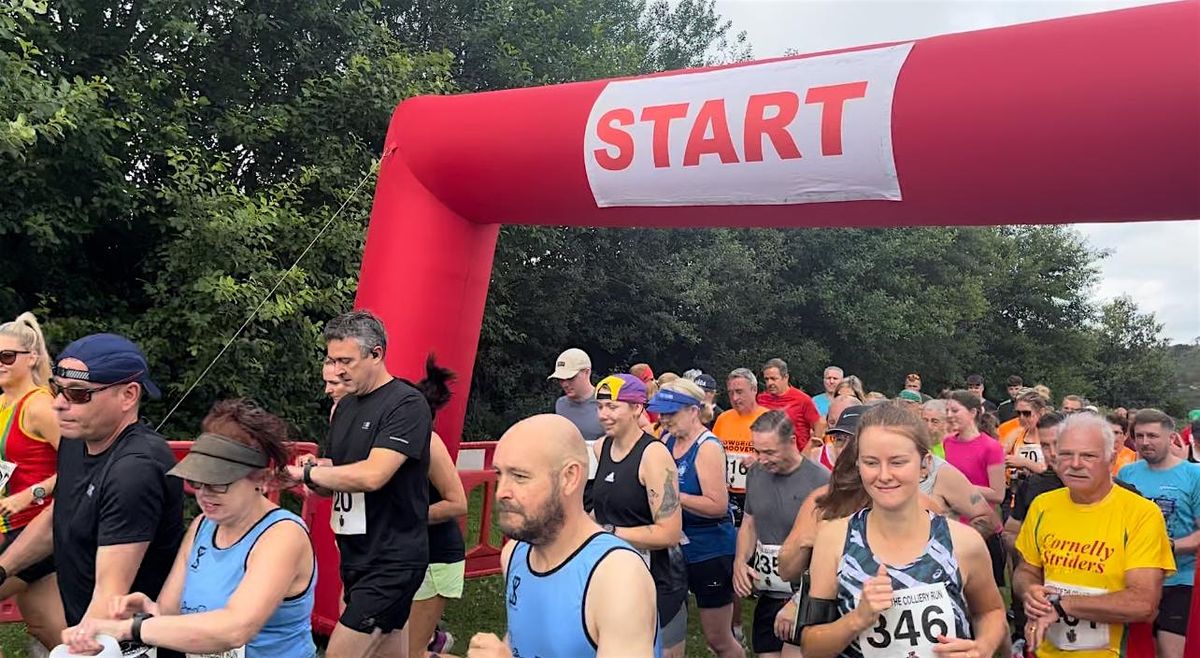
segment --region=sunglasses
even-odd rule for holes
[[[212,493],[221,494],[227,493],[231,485],[232,484],[207,484],[191,480],[186,480],[187,484],[194,490],[198,492],[204,489]]]
[[[4,350],[0,352],[0,364],[10,366],[14,364],[18,355],[29,354],[33,352],[26,350]]]
[[[1016,413],[1021,417],[1031,417],[1034,413],[1030,410],[1018,410]]]
[[[90,403],[94,394],[116,386],[122,385],[129,382],[121,382],[104,385],[97,388],[69,387],[64,387],[54,380],[52,378],[48,385],[54,398],[61,394],[68,402],[74,405],[80,405]]]

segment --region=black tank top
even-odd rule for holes
[[[631,450],[620,462],[614,462],[611,453],[614,441],[611,437],[604,437],[593,487],[593,505],[596,521],[602,525],[609,524],[618,527],[633,527],[653,524],[654,518],[648,502],[646,488],[639,482],[639,471],[644,451],[656,438],[644,432]]]
[[[443,522],[429,525],[428,530],[429,562],[433,564],[451,564],[465,560],[465,542],[457,519],[451,519]],[[443,500],[435,486],[429,485],[429,500],[431,506]]]
[[[597,523],[619,527],[651,526],[655,520],[648,501],[646,488],[639,480],[639,471],[645,449],[659,439],[644,432],[628,454],[619,462],[614,462],[611,453],[614,440],[610,437],[603,438],[593,489],[593,509]],[[649,551],[649,567],[656,586],[660,624],[668,623],[686,599],[686,564],[678,546],[673,548]]]

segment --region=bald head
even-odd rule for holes
[[[588,448],[580,432],[572,422],[562,416],[547,414],[530,417],[513,425],[498,442],[492,463],[499,476],[496,491],[499,527],[507,536],[536,545],[543,545],[554,540],[565,523],[584,516],[583,493],[588,474]]]
[[[840,417],[843,411],[849,407],[861,405],[862,401],[851,395],[839,395],[830,404],[827,416],[827,423],[831,426],[835,425]]]
[[[519,421],[503,434],[497,446],[497,456],[504,447],[506,455],[520,455],[523,461],[534,461],[528,465],[554,470],[573,462],[586,467],[588,463],[587,445],[576,425],[566,418],[555,414],[541,414]]]

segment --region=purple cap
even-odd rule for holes
[[[601,400],[608,400],[624,402],[634,404],[647,404],[647,390],[644,382],[634,375],[625,373],[619,373],[604,378],[596,385],[596,399]]]

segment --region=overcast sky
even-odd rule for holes
[[[923,37],[1150,4],[1144,1],[1012,0],[716,0],[717,11],[733,22],[733,32],[746,31],[756,59],[784,55],[790,48],[802,53]],[[1143,311],[1152,311],[1165,326],[1165,335],[1174,342],[1189,343],[1200,337],[1200,220],[1193,221],[1110,224],[1082,224],[1077,226],[1094,246],[1112,252],[1102,263],[1101,282],[1093,294],[1100,300],[1124,294],[1132,295]]]

